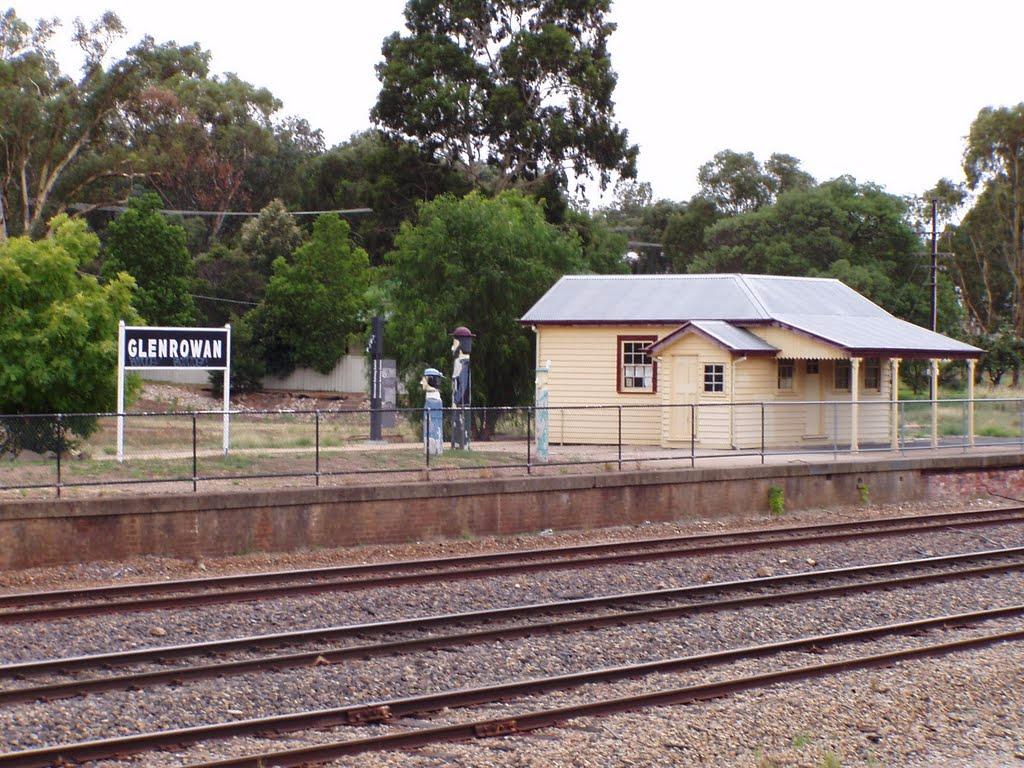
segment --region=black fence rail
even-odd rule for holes
[[[317,486],[331,478],[406,476],[429,479],[443,473],[526,472],[597,465],[609,470],[673,463],[692,467],[718,459],[754,463],[796,455],[823,456],[947,449],[967,451],[979,447],[1024,450],[1024,399],[947,399],[931,401],[788,401],[729,403],[636,404],[421,409],[263,410],[227,411],[196,411],[0,415],[0,492],[27,494],[51,489],[59,497],[68,489],[178,484],[197,492],[202,484],[236,485],[255,480],[307,481]],[[471,425],[468,448],[455,445],[461,423]],[[370,440],[372,419],[381,421],[381,440]],[[441,440],[432,443],[424,436],[437,428],[439,419]]]

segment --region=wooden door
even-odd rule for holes
[[[691,425],[692,409],[686,406],[697,401],[698,389],[698,357],[694,355],[672,356],[672,388],[670,400],[669,431],[669,439],[675,441],[689,441],[695,433]]]
[[[812,360],[807,360],[802,363],[804,367],[803,386],[803,393],[802,398],[806,401],[821,401],[824,395],[822,383],[821,362]],[[824,435],[824,406],[819,403],[805,405],[805,419],[804,436],[809,437],[819,437]]]

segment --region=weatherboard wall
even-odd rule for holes
[[[550,406],[550,441],[555,444],[615,444],[619,438],[618,409],[572,410],[573,406],[622,405],[622,440],[624,444],[687,448],[690,444],[689,403],[697,403],[696,444],[697,449],[758,449],[762,441],[762,402],[764,407],[764,441],[766,448],[808,445],[849,445],[851,426],[850,391],[834,389],[835,362],[849,358],[846,352],[803,334],[779,327],[753,326],[749,329],[779,348],[778,359],[794,360],[793,387],[779,389],[777,358],[737,355],[700,333],[683,334],[657,357],[657,391],[652,393],[624,393],[618,391],[618,341],[621,336],[655,336],[661,339],[677,328],[671,325],[541,325],[536,328],[538,367],[552,361],[547,380]],[[881,359],[881,389],[864,389],[865,364],[860,365],[858,430],[860,443],[886,443],[891,439],[889,402],[891,390],[888,360]],[[681,397],[675,385],[676,357],[694,362],[695,392]],[[708,393],[703,390],[704,365],[723,364],[725,377],[723,393]],[[818,361],[819,373],[813,376],[806,371],[807,360]],[[839,405],[807,405],[812,400],[848,401]]]

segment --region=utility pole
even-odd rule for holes
[[[937,314],[938,284],[937,280],[938,270],[937,222],[937,201],[934,197],[931,201],[931,321],[931,330],[937,333]]]
[[[938,284],[937,280],[938,270],[937,225],[937,200],[932,197],[931,202],[931,330],[937,333],[937,314]],[[929,386],[930,398],[933,402],[938,399],[937,379],[933,374],[929,379]]]

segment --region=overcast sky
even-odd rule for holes
[[[980,107],[1024,102],[1019,43],[1024,21],[1024,4],[1018,0],[821,2],[719,0],[708,3],[649,0],[619,0],[611,14],[618,27],[610,42],[613,68],[619,73],[616,115],[640,149],[639,178],[652,183],[655,196],[684,201],[696,191],[696,169],[722,148],[753,152],[762,160],[775,151],[796,155],[819,180],[848,173],[899,194],[918,194],[943,176],[959,179],[964,137]],[[254,84],[268,87],[284,104],[284,111],[305,117],[334,144],[365,128],[379,87],[374,71],[383,37],[402,26],[402,0],[363,2],[205,2],[145,3],[114,0],[35,0],[14,5],[23,18],[58,16],[66,25],[56,45],[67,65],[76,65],[75,52],[68,39],[73,17],[94,18],[107,9],[116,11],[128,28],[127,43],[149,33],[159,41],[198,42],[213,53],[214,72],[232,71]]]

